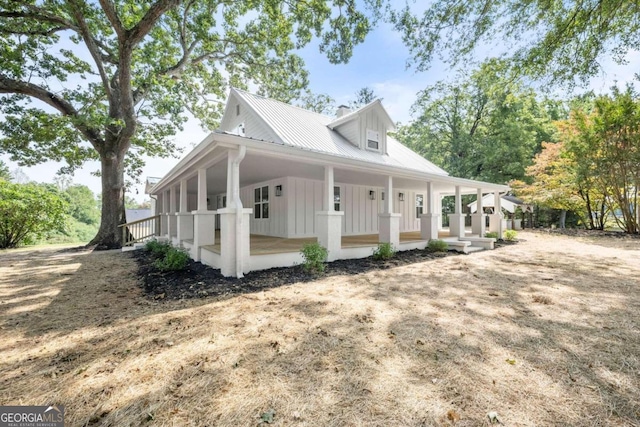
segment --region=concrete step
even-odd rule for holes
[[[485,248],[484,247],[474,246],[470,246],[466,248],[466,252],[464,253],[469,253],[481,251],[485,250]]]

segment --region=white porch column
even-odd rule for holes
[[[482,189],[478,188],[477,191],[477,207],[476,214],[472,214],[472,233],[477,235],[480,237],[484,237],[486,230],[486,216],[483,210],[483,194]]]
[[[450,233],[450,237],[465,237],[465,216],[462,212],[461,193],[460,186],[455,186],[455,212],[449,215]]]
[[[198,203],[197,210],[192,212],[193,216],[194,232],[194,243],[193,250],[191,254],[192,258],[196,261],[200,261],[201,257],[201,246],[215,245],[215,216],[217,212],[207,210],[207,170],[203,168],[198,170]]]
[[[325,166],[324,173],[325,177],[324,184],[323,211],[316,212],[316,230],[318,243],[328,250],[328,261],[336,260],[340,257],[341,243],[342,221],[343,212],[336,212],[334,209],[334,202],[333,198],[334,190],[334,173],[333,166]]]
[[[503,235],[503,216],[501,206],[501,196],[499,191],[494,191],[494,213],[490,217],[490,221],[489,228],[491,232],[496,232],[498,235],[498,239],[502,239]]]
[[[438,239],[438,230],[441,223],[441,217],[440,213],[437,209],[436,196],[434,193],[432,182],[427,182],[427,193],[425,202],[426,212],[420,216],[420,224],[421,238],[424,240]]]
[[[438,230],[443,229],[443,225],[442,204],[442,200],[443,196],[441,194],[437,194],[436,197],[436,212],[434,213],[438,214]]]
[[[392,213],[393,207],[393,180],[392,176],[388,176],[385,183],[385,193],[387,196],[384,202],[384,213],[379,214],[379,242],[389,243],[396,249],[398,249],[400,241],[399,236],[400,233],[399,229],[401,213]]]
[[[170,187],[169,194],[169,210],[168,214],[169,234],[169,238],[172,242],[177,236],[177,228],[176,207],[176,200],[177,196],[176,185]]]
[[[177,239],[180,245],[185,240],[192,240],[194,237],[194,224],[192,215],[187,208],[188,197],[187,188],[187,180],[183,179],[180,183],[180,189],[179,212],[176,214],[177,218]]]
[[[168,192],[164,190],[159,197],[158,201],[159,205],[159,214],[161,215],[160,220],[160,236],[168,237],[169,233],[168,216],[169,204],[169,200]]]
[[[250,272],[250,214],[254,211],[250,209],[244,209],[240,197],[240,180],[239,167],[246,154],[246,146],[241,146],[237,149],[230,149],[228,154],[227,177],[227,208],[216,211],[220,214],[221,240],[220,238],[221,272],[225,277],[243,277],[245,273]]]

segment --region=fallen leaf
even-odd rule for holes
[[[261,423],[265,423],[269,424],[273,423],[275,414],[275,410],[271,408],[269,410],[261,415]]]
[[[516,364],[516,360],[512,358],[508,358],[507,357],[506,362],[512,365],[515,365]]]
[[[447,413],[447,418],[454,423],[460,420],[461,418],[459,414],[453,410],[449,410]]]

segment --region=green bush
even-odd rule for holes
[[[447,252],[448,250],[448,245],[445,241],[437,239],[431,239],[428,244],[427,249],[431,252]]]
[[[167,251],[164,257],[157,259],[153,264],[157,269],[164,271],[176,271],[185,269],[187,265],[190,258],[189,254],[185,250],[180,248],[176,248],[171,246]]]
[[[386,242],[384,243],[379,243],[377,248],[373,252],[373,258],[376,260],[386,260],[391,258],[395,255],[396,251],[391,243]]]
[[[485,235],[486,238],[493,238],[497,239],[498,237],[498,233],[496,232],[486,232]]]
[[[157,240],[153,239],[146,243],[144,248],[151,253],[156,256],[161,257],[165,256],[172,247],[169,242],[161,242]]]
[[[504,240],[512,242],[513,241],[517,240],[517,233],[515,230],[509,229],[504,232]]]
[[[308,272],[315,272],[319,273],[324,272],[325,268],[325,264],[328,254],[327,249],[322,246],[318,243],[307,243],[302,247],[301,253],[304,259],[303,266],[304,270]]]

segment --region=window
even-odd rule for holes
[[[416,198],[416,218],[420,218],[420,215],[423,214],[424,200],[424,199],[423,195],[417,193]]]
[[[255,219],[269,219],[269,186],[265,186],[260,188],[256,188],[254,191],[254,215]]]
[[[336,211],[340,211],[341,199],[340,191],[340,187],[338,186],[334,186],[334,210]]]
[[[369,149],[378,151],[379,149],[379,132],[374,131],[369,129],[368,128],[366,133],[367,139],[367,148]]]

